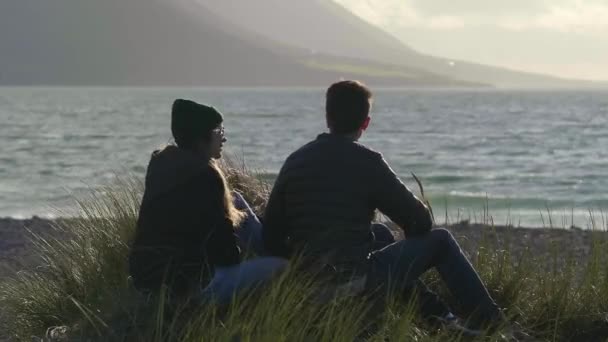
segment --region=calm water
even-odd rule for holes
[[[376,94],[372,125],[362,142],[380,151],[410,187],[417,188],[409,173],[415,172],[422,180],[435,209],[437,221],[444,222],[446,202],[450,221],[465,218],[481,221],[486,204],[496,224],[506,223],[508,216],[514,224],[538,226],[548,225],[547,210],[551,213],[553,225],[570,225],[572,214],[577,225],[587,226],[589,209],[599,214],[608,206],[608,149],[608,92],[560,92],[417,90],[379,90]],[[143,176],[151,150],[170,141],[169,113],[172,100],[178,96],[213,104],[224,112],[229,152],[244,156],[247,164],[271,174],[276,173],[286,156],[324,130],[323,89],[278,90],[274,89],[196,89],[0,88],[0,216],[26,217],[33,215],[52,215],[56,209],[69,206],[71,195],[110,181],[116,173],[129,172]]]

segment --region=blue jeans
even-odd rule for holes
[[[424,282],[419,279],[403,288],[402,295],[416,295],[417,303],[420,310],[420,313],[423,318],[431,319],[435,317],[444,317],[451,312],[451,311],[448,305],[440,299],[438,295],[428,288]],[[371,228],[371,232],[373,236],[372,250],[375,251],[380,250],[396,242],[394,236],[386,225],[377,223],[374,223]]]
[[[434,267],[438,272],[450,291],[470,317],[470,324],[475,325],[481,325],[490,321],[503,319],[502,313],[491,297],[477,273],[450,232],[445,229],[434,229],[424,236],[411,237],[391,244],[370,254],[369,258],[368,289],[382,289],[386,291],[408,292],[417,287],[423,297],[428,297],[427,289],[418,279],[423,273]]]
[[[287,260],[275,257],[258,257],[233,266],[216,268],[213,277],[207,286],[203,289],[202,294],[203,298],[210,299],[222,304],[230,303],[235,294],[240,292],[253,289],[266,283],[271,280],[273,276],[285,269],[287,265]]]
[[[275,257],[256,257],[233,266],[225,267],[216,267],[215,272],[213,277],[202,293],[203,298],[208,299],[212,299],[219,303],[229,303],[236,293],[252,289],[270,281],[272,277],[286,268],[287,264],[287,260]],[[264,250],[261,236],[262,230],[262,225],[257,217],[249,205],[239,193],[233,192],[234,202],[236,208],[244,211],[247,215],[238,230],[236,231],[240,246],[246,253],[251,252],[257,255],[264,255]]]

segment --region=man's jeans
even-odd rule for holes
[[[449,310],[418,278],[430,268],[436,269],[452,294],[471,317],[470,324],[479,325],[490,321],[502,319],[502,314],[497,305],[492,299],[477,273],[450,232],[445,229],[433,229],[424,236],[412,237],[392,243],[371,253],[369,257],[368,289],[380,289],[385,291],[408,292],[414,290],[419,294],[423,313],[427,315],[444,316]],[[386,238],[388,228],[375,225],[373,229],[376,240]]]
[[[212,299],[220,303],[228,303],[234,297],[235,293],[254,288],[267,282],[275,275],[285,269],[287,265],[287,260],[275,257],[256,257],[249,260],[244,261],[237,265],[226,267],[216,267],[214,275],[210,282],[203,291],[203,298]],[[234,201],[235,207],[246,212],[247,215],[243,222],[236,232],[242,249],[247,253],[252,252],[257,255],[263,255],[264,253],[261,235],[262,231],[262,225],[259,220],[243,197],[239,193],[234,192]]]

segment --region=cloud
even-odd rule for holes
[[[590,34],[602,34],[608,37],[608,3],[584,3],[581,1],[573,1],[566,3],[552,6],[547,8],[545,12],[533,17],[518,16],[505,17],[497,22],[497,26],[504,29],[516,31],[535,30],[541,30],[565,33]]]
[[[431,29],[446,30],[459,28],[463,28],[466,24],[464,19],[454,16],[442,15],[429,18],[425,25]]]
[[[541,12],[549,0],[456,0],[406,0],[409,5],[425,15],[456,15],[460,16],[467,15],[494,15],[498,13],[509,14],[532,14]],[[555,1],[562,1],[560,0],[552,0]]]
[[[559,32],[569,32],[583,34],[593,34],[602,33],[608,35],[608,0],[555,0],[551,1],[543,0],[462,0],[458,1],[448,0],[333,0],[348,8],[356,14],[377,25],[390,29],[412,28],[434,30],[449,30],[465,28],[479,28],[490,27],[514,31],[522,31],[532,29]]]
[[[602,33],[608,35],[608,3],[592,3],[580,1],[573,1],[569,3],[550,7],[546,12],[540,15],[522,23],[517,29],[540,29],[564,32],[569,32],[581,34],[589,33],[591,34]]]
[[[380,1],[368,0],[333,0],[351,10],[354,13],[372,23],[384,27],[390,27],[405,28],[412,27],[438,30],[442,30],[460,28],[465,26],[464,18],[451,15],[423,15],[406,1],[392,0],[384,0]]]

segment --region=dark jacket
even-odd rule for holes
[[[162,283],[166,283],[175,295],[187,294],[201,286],[201,281],[208,277],[213,270],[213,266],[226,266],[239,263],[241,259],[231,222],[225,217],[222,180],[216,169],[191,153],[173,146],[169,146],[162,150],[154,152],[147,170],[144,195],[140,209],[135,236],[130,256],[130,272],[136,287],[141,290],[158,291]]]
[[[307,254],[327,257],[335,263],[363,261],[370,251],[371,236],[370,227],[376,208],[401,227],[407,237],[427,233],[432,228],[432,219],[428,209],[399,179],[380,154],[358,143],[338,135],[321,134],[317,139],[303,146],[287,158],[275,182],[265,213],[264,241],[268,250],[277,255],[287,255],[296,248]]]

